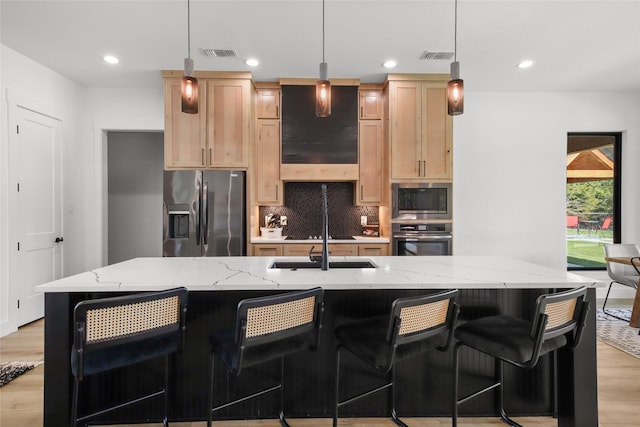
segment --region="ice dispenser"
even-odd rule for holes
[[[186,205],[170,205],[168,211],[168,237],[171,239],[185,239],[189,238],[189,205],[185,204]]]

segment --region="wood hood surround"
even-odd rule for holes
[[[359,177],[359,166],[357,163],[351,164],[324,164],[320,163],[316,164],[304,163],[297,164],[293,163],[281,163],[280,168],[280,178],[283,182],[292,181],[304,182],[308,181],[317,182],[333,182],[358,181]],[[297,78],[284,78],[279,81],[280,86],[289,85],[300,85],[315,86],[317,79]],[[360,86],[359,79],[331,79],[332,86]]]

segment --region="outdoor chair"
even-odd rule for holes
[[[458,409],[459,405],[486,392],[497,389],[497,410],[502,421],[514,427],[521,426],[506,415],[503,403],[503,367],[504,362],[520,368],[533,368],[537,363],[540,356],[564,347],[574,349],[579,345],[585,325],[589,304],[585,299],[586,286],[571,290],[538,296],[532,321],[503,315],[495,315],[472,320],[456,328],[454,335],[459,341],[454,345],[453,386],[453,407],[452,426],[457,427]],[[494,383],[480,390],[458,399],[459,377],[459,353],[463,346],[469,347],[494,358],[495,366]]]
[[[397,363],[432,349],[447,351],[453,334],[453,330],[460,309],[455,302],[458,290],[451,290],[443,292],[413,297],[399,298],[392,303],[390,315],[377,316],[339,326],[335,331],[337,342],[336,354],[335,399],[333,426],[337,427],[339,408],[354,401],[390,387],[391,418],[398,426],[407,426],[397,416],[395,404],[395,367]],[[342,401],[339,400],[341,351],[345,349],[358,359],[385,376],[391,371],[390,379],[383,385]]]
[[[285,356],[303,350],[315,350],[318,346],[324,307],[324,294],[322,288],[318,287],[313,289],[242,300],[238,305],[236,322],[235,326],[218,330],[210,336],[211,354],[210,389],[208,403],[208,421],[207,426],[211,427],[213,412],[276,390],[280,390],[280,405],[279,420],[283,427],[288,427],[284,414],[284,380]],[[279,359],[280,367],[279,384],[214,407],[215,363],[216,355],[223,361],[228,373],[238,376],[244,368]]]
[[[83,301],[77,304],[74,310],[74,341],[71,354],[71,365],[74,382],[71,416],[71,426],[87,425],[88,421],[105,414],[152,398],[164,396],[164,412],[162,420],[164,427],[168,425],[169,355],[182,349],[184,340],[188,290],[184,287],[170,290]],[[140,363],[164,355],[163,387],[158,390],[146,394],[82,416],[78,417],[78,398],[80,394],[84,397],[99,398],[99,394],[87,392],[80,393],[81,382],[88,376]]]
[[[577,216],[573,216],[567,215],[566,218],[566,227],[569,228],[575,228],[579,234],[579,217]]]
[[[611,280],[603,305],[602,309],[604,313],[612,317],[622,320],[629,321],[630,319],[621,317],[606,311],[606,306],[613,283],[618,283],[632,288],[637,291],[638,281],[640,277],[637,269],[632,266],[628,266],[623,264],[611,262],[606,262],[608,276]],[[605,257],[637,257],[640,264],[640,250],[636,244],[604,244]]]
[[[612,217],[606,217],[599,228],[599,232],[602,237],[604,237],[604,231],[606,231],[610,230],[612,223]]]

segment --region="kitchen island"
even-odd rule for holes
[[[479,256],[450,256],[446,257],[367,257],[377,268],[337,269],[270,269],[274,261],[284,261],[283,257],[149,258],[139,258],[86,272],[40,286],[45,293],[45,426],[68,425],[72,380],[69,357],[72,341],[73,308],[80,300],[184,286],[190,290],[185,351],[175,357],[176,366],[171,393],[170,421],[205,420],[209,367],[208,336],[214,329],[234,324],[236,305],[241,299],[318,286],[325,288],[325,310],[320,348],[315,352],[304,352],[287,358],[285,406],[289,417],[330,417],[332,413],[334,358],[333,328],[344,322],[388,312],[394,298],[454,288],[460,289],[461,321],[497,313],[528,317],[538,295],[552,290],[582,286],[589,287],[588,297],[595,308],[595,281],[577,275],[505,257]],[[506,370],[506,406],[511,415],[549,415],[557,412],[560,426],[598,426],[595,339],[595,309],[591,309],[582,345],[573,352],[562,350],[555,355],[543,358],[536,368],[529,370]],[[432,352],[397,367],[399,416],[450,416],[452,352]],[[86,379],[90,394],[108,400],[119,396],[128,390],[159,379],[159,366],[150,363],[121,373]],[[217,416],[223,419],[277,417],[275,395],[221,411]],[[482,381],[481,375],[492,375],[492,364],[470,352],[461,356],[463,390],[473,387]],[[269,381],[248,375],[227,379],[221,364],[216,394],[227,397],[236,390],[240,393]],[[384,393],[345,408],[344,416],[388,417]],[[152,402],[109,418],[113,423],[146,421],[148,414],[159,413]],[[489,395],[461,407],[461,415],[494,416],[493,396]],[[376,379],[359,369],[353,383],[354,390]],[[362,261],[363,257],[331,257],[331,261]],[[303,261],[303,256],[287,259]],[[352,361],[345,359],[346,369]]]

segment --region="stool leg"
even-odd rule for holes
[[[341,348],[339,345],[336,349],[336,364],[334,380],[335,380],[334,387],[334,408],[333,427],[337,427],[338,420],[339,394],[339,374],[340,356],[340,352]]]
[[[504,410],[503,385],[504,387],[503,377],[504,363],[500,360],[496,358],[495,360],[496,368],[496,372],[498,379],[498,385],[497,389],[498,397],[498,410],[501,420],[505,423],[513,427],[522,427],[521,425],[514,421],[509,418],[506,414]]]
[[[391,370],[391,416],[393,421],[399,426],[404,427],[408,427],[403,421],[399,419],[396,411],[395,388],[396,377],[395,372],[395,364],[393,364]]]
[[[281,356],[281,363],[280,392],[280,406],[279,421],[283,427],[290,427],[285,419],[284,412],[284,356]]]
[[[458,373],[459,365],[459,350],[462,343],[458,341],[454,346],[453,369],[453,384],[452,415],[452,427],[457,427],[458,407],[458,391],[459,371]]]
[[[169,379],[169,356],[167,353],[165,356],[165,373],[164,396],[164,410],[163,427],[169,427],[168,418],[168,401]]]
[[[77,425],[77,414],[78,398],[78,394],[79,382],[76,377],[75,379],[74,377],[74,386],[72,402],[71,417],[71,422],[70,426],[72,427],[76,427]]]
[[[215,356],[213,352],[211,353],[210,380],[210,384],[208,402],[208,416],[207,427],[211,427],[212,423],[213,396],[214,388],[214,374],[215,362],[214,358]]]

